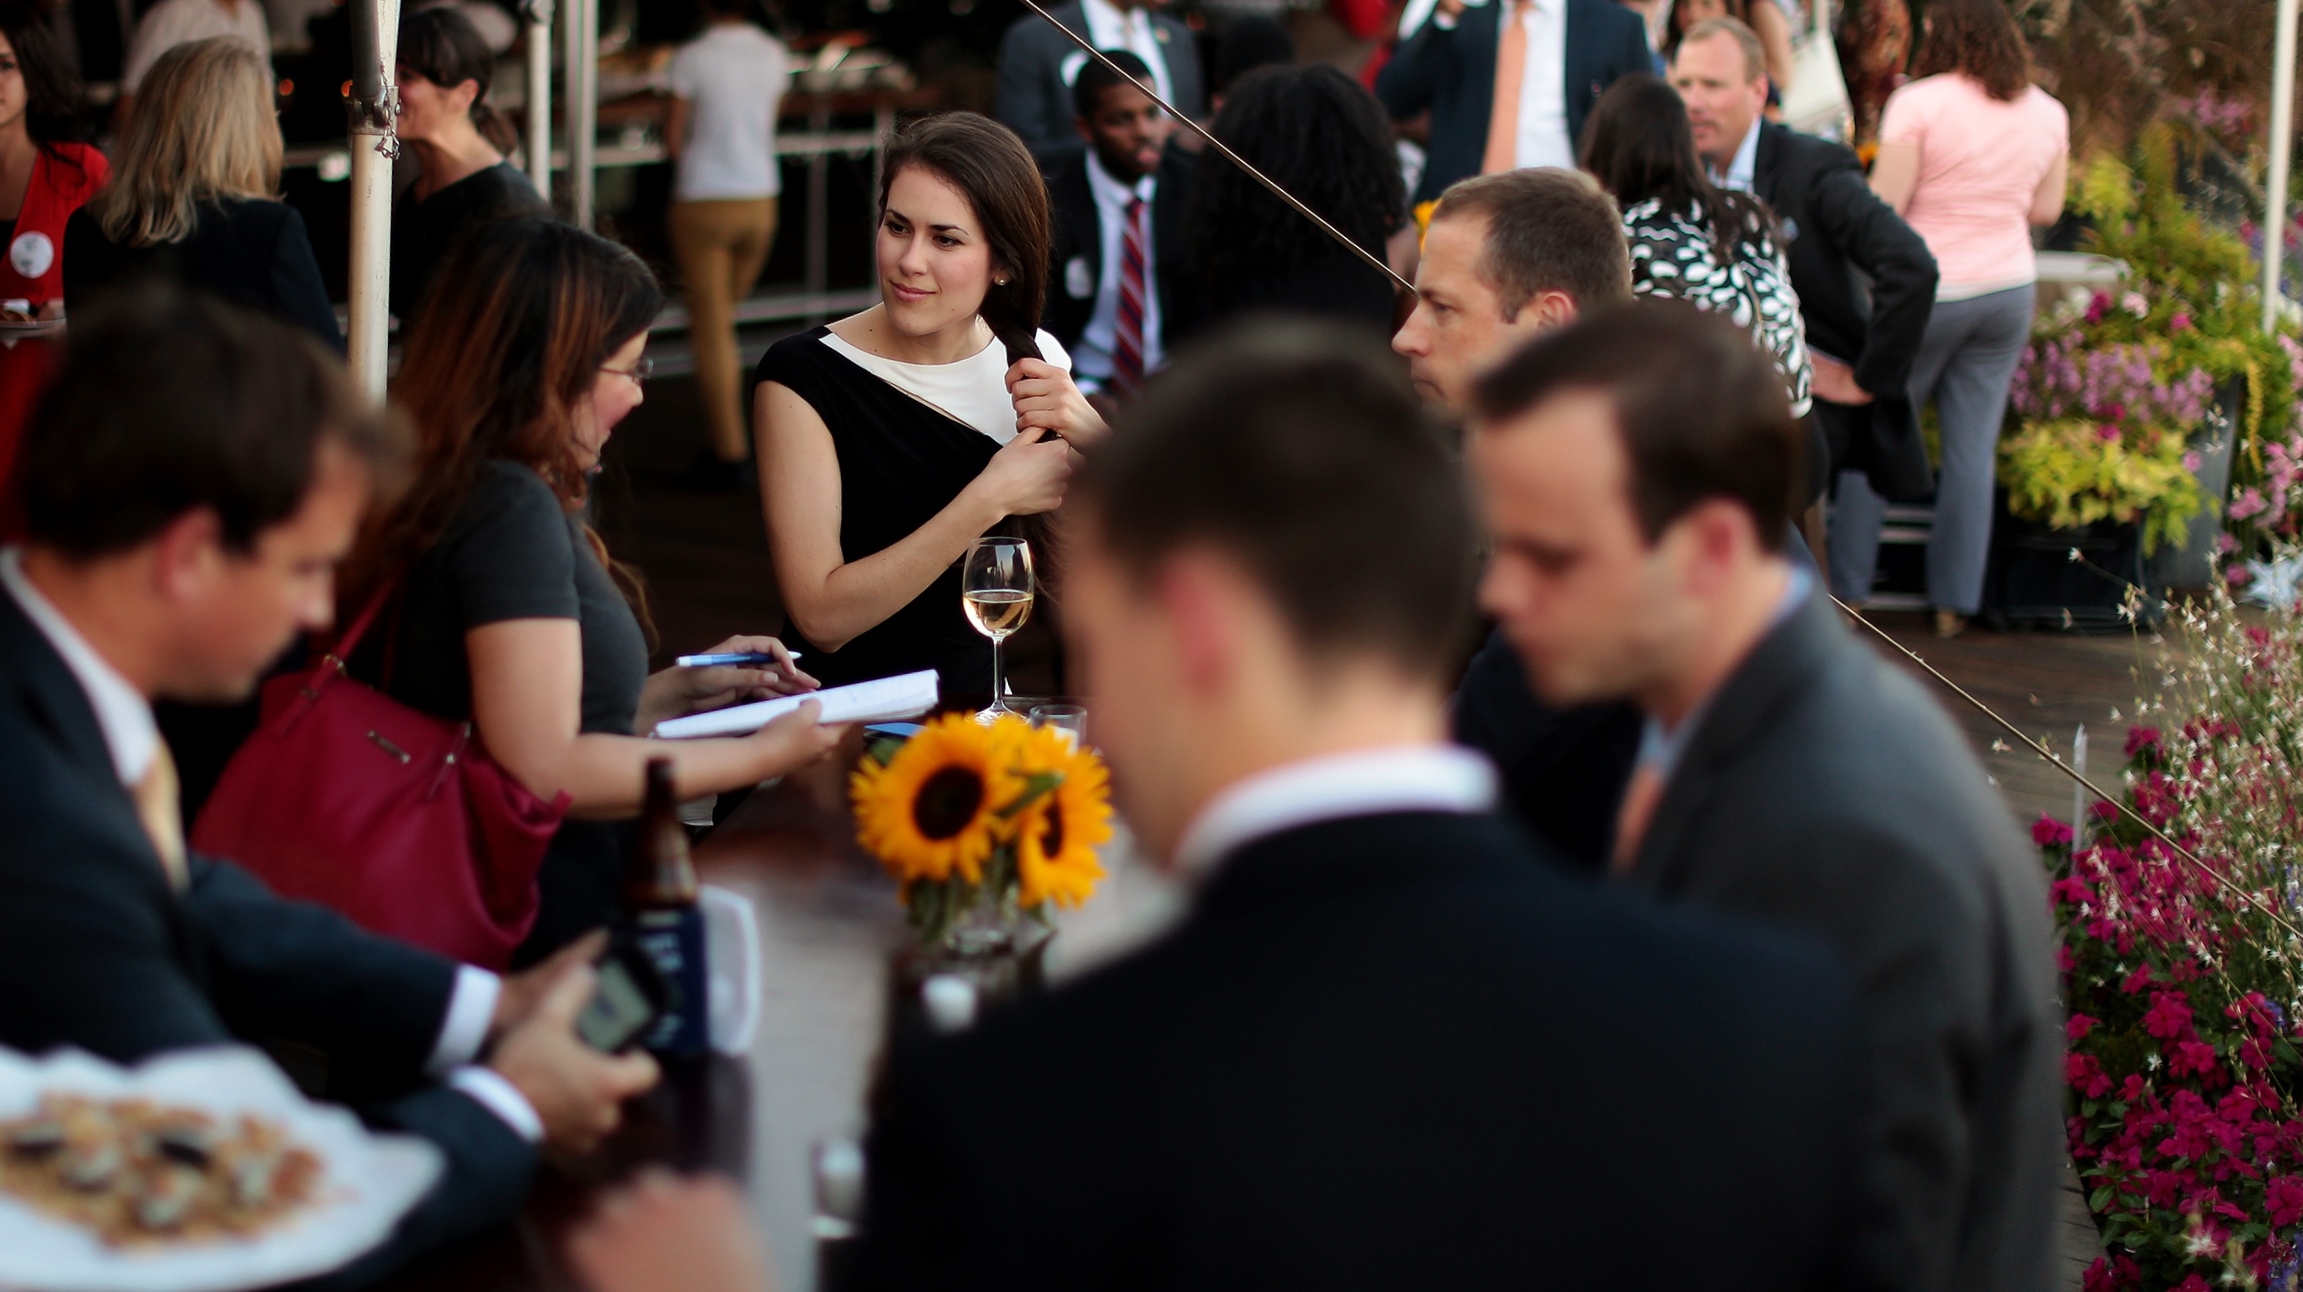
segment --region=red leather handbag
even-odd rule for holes
[[[388,585],[355,619],[332,651],[306,673],[279,676],[263,685],[258,728],[231,760],[194,826],[190,842],[198,853],[231,860],[260,877],[278,894],[330,906],[361,926],[481,967],[502,970],[533,924],[538,904],[536,873],[570,802],[564,792],[548,803],[527,789],[479,748],[469,723],[454,723],[420,712],[345,676],[344,664],[395,591]]]

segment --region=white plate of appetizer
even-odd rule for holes
[[[72,1050],[33,1060],[0,1048],[0,1287],[59,1292],[231,1292],[306,1277],[339,1267],[382,1242],[444,1169],[438,1148],[417,1138],[371,1133],[347,1110],[306,1100],[264,1054],[242,1046],[166,1054],[130,1070]]]

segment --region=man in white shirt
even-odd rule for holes
[[[1183,224],[1193,166],[1191,154],[1166,146],[1175,127],[1141,87],[1150,77],[1141,59],[1124,49],[1106,53],[1137,81],[1132,83],[1099,62],[1083,68],[1074,87],[1077,131],[1090,147],[1049,179],[1050,202],[1055,225],[1051,260],[1058,270],[1047,296],[1042,325],[1071,353],[1074,377],[1083,390],[1125,398],[1162,365],[1191,295],[1182,256]]]
[[[1396,121],[1431,113],[1427,163],[1415,196],[1417,202],[1432,200],[1461,178],[1533,166],[1573,167],[1584,120],[1600,94],[1619,77],[1653,70],[1644,25],[1635,13],[1609,0],[1438,0],[1427,22],[1402,34],[1400,47],[1378,76],[1375,89]]]
[[[1076,112],[1071,93],[1081,71],[1092,59],[1079,46],[1036,14],[1026,13],[1008,28],[1001,45],[995,118],[1017,132],[1046,170],[1052,171],[1083,151],[1072,121]],[[1104,50],[1123,49],[1135,54],[1150,72],[1149,85],[1177,110],[1196,119],[1205,113],[1204,83],[1194,33],[1182,23],[1160,12],[1147,0],[1071,0],[1047,7],[1058,23]]]
[[[277,899],[234,865],[187,853],[172,760],[151,716],[153,699],[227,700],[243,697],[296,632],[329,625],[333,568],[349,544],[380,464],[396,447],[327,357],[282,324],[211,301],[166,295],[78,325],[68,362],[26,431],[23,546],[0,550],[0,1045],[35,1053],[68,1044],[126,1064],[166,1050],[232,1042],[278,1042],[319,1059],[328,1092],[376,1123],[427,1137],[447,1153],[448,1173],[389,1245],[362,1261],[368,1274],[513,1215],[523,1199],[539,1145],[581,1152],[614,1127],[620,1102],[655,1081],[647,1056],[608,1057],[582,1047],[571,1025],[592,991],[588,944],[526,975],[503,979],[361,931],[327,910]]]
[[[139,20],[125,54],[113,121],[116,132],[125,126],[141,83],[155,61],[170,48],[202,39],[228,37],[240,40],[261,57],[268,82],[272,80],[271,39],[265,11],[260,0],[161,0]]]

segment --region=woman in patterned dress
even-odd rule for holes
[[[1600,98],[1585,127],[1579,164],[1618,199],[1628,241],[1635,295],[1679,297],[1705,310],[1725,314],[1747,330],[1780,371],[1796,417],[1809,411],[1811,370],[1800,309],[1771,211],[1754,196],[1718,188],[1706,177],[1683,102],[1670,85],[1649,75],[1622,77]]]

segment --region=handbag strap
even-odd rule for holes
[[[348,660],[398,589],[401,578],[396,575],[387,579],[322,657],[317,669],[343,671]]]

